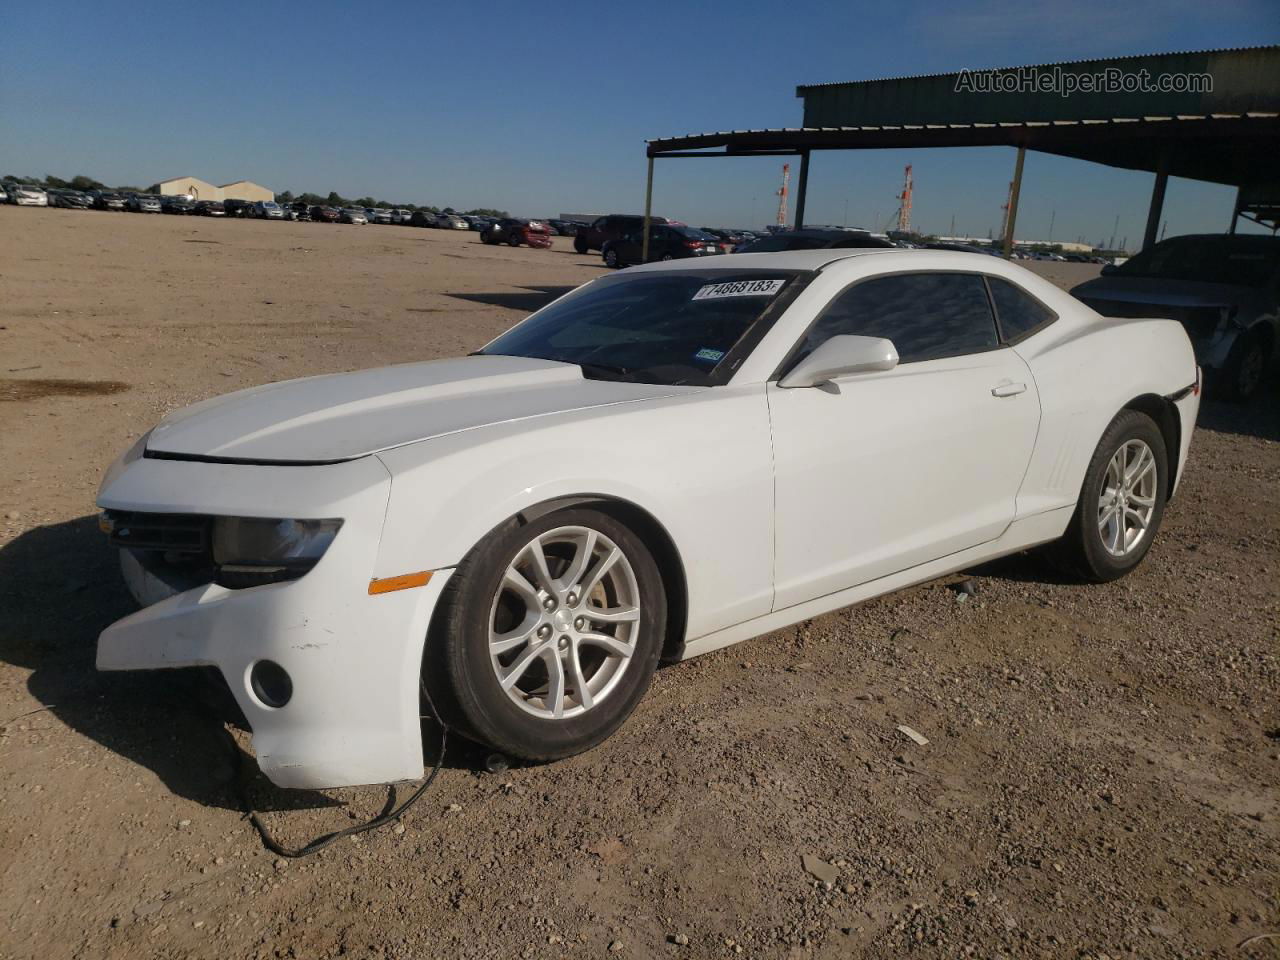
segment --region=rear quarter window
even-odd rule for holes
[[[1052,322],[1057,318],[1055,313],[1013,283],[1000,277],[988,276],[987,279],[1001,334],[1006,342],[1013,342],[1022,339]]]

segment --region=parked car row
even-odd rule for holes
[[[400,208],[317,205],[299,201],[283,204],[273,201],[252,201],[243,199],[201,200],[185,195],[161,195],[103,190],[48,189],[33,185],[6,182],[0,184],[0,201],[19,205],[44,206],[130,212],[353,224],[403,225],[429,228],[489,232],[489,243],[511,243],[513,235],[523,238],[517,241],[532,246],[547,246],[552,235],[573,236],[579,225],[563,220],[522,220],[518,229],[514,219]]]

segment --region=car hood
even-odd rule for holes
[[[204,401],[167,416],[149,435],[146,455],[183,459],[280,463],[324,463],[353,459],[444,434],[521,419],[697,391],[705,388],[585,379],[577,365],[519,357],[470,356],[268,384]]]

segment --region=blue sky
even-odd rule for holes
[[[643,203],[645,138],[735,128],[798,125],[802,115],[795,85],[1127,54],[1280,42],[1280,4],[1275,0],[1083,0],[1042,7],[1035,0],[926,3],[689,2],[668,4],[367,2],[363,4],[226,2],[187,8],[160,3],[70,2],[22,17],[33,29],[0,31],[0,174],[89,174],[107,182],[145,185],[167,176],[193,175],[218,183],[246,177],[278,190],[329,192],[458,207],[495,206],[526,215],[641,210]],[[812,161],[808,221],[880,227],[891,217],[906,162],[915,166],[915,224],[929,231],[981,235],[997,229],[1014,159],[1009,148],[821,154]],[[1029,153],[1017,234],[1058,239],[1141,237],[1152,176]],[[701,225],[757,226],[772,219],[781,163],[773,158],[658,164],[654,211]],[[1169,233],[1225,229],[1234,193],[1226,188],[1173,179],[1165,208]]]

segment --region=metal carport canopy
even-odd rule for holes
[[[979,71],[983,74],[1088,75],[1208,76],[1210,82],[1184,92],[1077,92],[1073,94],[978,92],[963,88],[965,74],[958,73],[797,87],[797,95],[804,100],[805,126],[795,128],[740,130],[648,140],[651,185],[653,159],[796,155],[802,156],[796,220],[802,226],[809,153],[824,150],[989,146],[1009,146],[1019,149],[1018,171],[1026,149],[1124,168],[1151,171],[1157,175],[1146,241],[1152,240],[1169,174],[1244,188],[1276,183],[1280,142],[1280,46],[1141,56]],[[1011,211],[1006,247],[1010,245],[1015,211]]]

